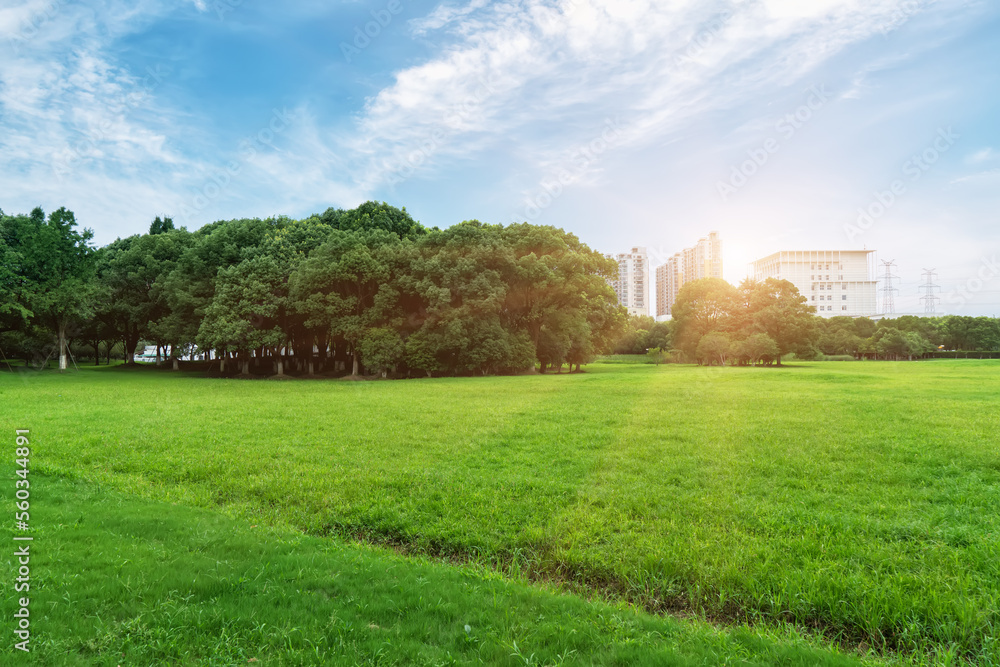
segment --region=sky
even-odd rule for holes
[[[147,230],[154,216],[168,216],[191,231],[219,219],[287,215],[298,219],[334,207],[351,208],[371,198],[405,208],[424,225],[445,227],[470,218],[492,223],[530,222],[561,227],[603,253],[647,246],[654,267],[715,229],[723,238],[726,279],[738,284],[751,261],[780,250],[875,249],[879,260],[895,260],[896,311],[923,312],[919,287],[925,269],[936,269],[937,313],[1000,315],[1000,2],[981,0],[377,0],[371,2],[223,0],[2,0],[0,24],[0,209],[10,214],[67,206],[100,244]]]

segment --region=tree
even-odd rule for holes
[[[741,361],[754,365],[762,361],[769,362],[780,358],[780,351],[776,342],[764,333],[756,333],[741,341],[735,343],[733,353],[740,358]]]
[[[387,377],[388,370],[401,361],[405,348],[404,344],[398,332],[391,328],[385,327],[371,328],[365,333],[360,342],[360,349],[362,357],[365,361],[366,366],[380,372],[382,378]]]
[[[154,288],[158,297],[162,296],[167,305],[167,312],[154,323],[158,338],[169,340],[179,348],[196,342],[203,319],[216,294],[216,283],[221,270],[237,265],[244,259],[257,254],[257,250],[271,232],[286,224],[287,219],[273,218],[268,220],[252,219],[221,221],[206,226],[191,234],[188,248],[183,252],[170,272],[156,281]]]
[[[29,322],[32,314],[27,305],[32,288],[24,271],[22,255],[8,244],[6,236],[16,234],[16,223],[13,219],[9,222],[0,210],[0,333],[23,329]]]
[[[360,361],[360,343],[369,328],[376,326],[384,313],[376,307],[376,298],[383,285],[388,285],[390,276],[389,254],[401,242],[395,233],[381,230],[346,232],[337,230],[331,232],[328,240],[303,261],[290,278],[290,292],[298,312],[303,315],[307,326],[321,328],[335,336],[341,336],[350,345],[353,355],[352,376],[358,376]]]
[[[662,363],[666,363],[669,359],[669,352],[657,347],[651,348],[646,352],[646,357],[647,363],[653,363],[658,366]]]
[[[61,208],[51,213],[47,220],[41,208],[35,208],[30,215],[5,219],[4,231],[8,252],[20,262],[20,283],[23,312],[31,312],[31,322],[43,327],[56,336],[60,371],[68,369],[68,340],[70,328],[91,316],[95,290],[93,278],[93,248],[90,243],[94,233],[90,230],[77,231],[75,216],[71,211]]]
[[[807,350],[812,348],[817,333],[815,311],[813,307],[807,305],[806,298],[800,295],[796,287],[789,281],[769,278],[763,281],[745,281],[741,288],[748,296],[749,320],[750,326],[757,331],[765,333],[777,344],[779,351],[776,364],[781,365],[780,356],[797,350]]]
[[[187,342],[173,337],[172,332],[163,322],[168,321],[171,313],[168,298],[164,283],[183,255],[193,244],[192,236],[184,228],[152,235],[134,236],[118,240],[99,250],[96,256],[96,276],[99,290],[96,302],[97,317],[110,329],[114,331],[123,344],[126,364],[134,363],[133,354],[140,340],[150,335],[161,344],[171,343],[172,349],[178,348],[178,343]]]
[[[696,357],[699,363],[703,365],[714,365],[716,361],[721,365],[724,366],[731,351],[731,343],[729,337],[725,333],[717,332],[711,332],[701,337],[696,352]]]
[[[248,351],[260,348],[269,348],[274,352],[287,342],[287,337],[281,326],[281,320],[287,306],[282,293],[287,276],[273,256],[263,255],[244,261],[235,266],[220,270],[214,299],[206,310],[197,339],[199,346],[243,353],[243,374],[249,373]],[[283,363],[279,356],[277,364],[277,375],[283,375]]]
[[[149,231],[149,235],[154,235],[166,233],[175,229],[172,218],[167,217],[161,220],[161,219],[158,215],[151,224]]]
[[[675,329],[675,346],[680,349],[689,357],[697,357],[697,350],[703,336],[711,332],[725,332],[732,331],[734,327],[734,315],[739,309],[739,296],[735,288],[727,282],[718,278],[704,278],[683,284],[671,311]]]
[[[322,214],[313,217],[332,228],[344,231],[367,231],[380,230],[394,233],[401,239],[406,238],[413,239],[427,233],[426,228],[412,218],[405,208],[400,209],[383,202],[368,201],[354,209],[348,211],[330,208]]]

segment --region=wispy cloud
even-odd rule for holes
[[[981,164],[996,159],[997,155],[992,147],[987,147],[973,153],[966,157],[966,162],[969,164]]]
[[[296,120],[273,146],[248,163],[226,193],[203,211],[193,225],[258,207],[258,214],[296,210],[326,202],[348,205],[388,191],[399,181],[477,160],[489,152],[502,151],[517,182],[529,188],[564,165],[612,121],[617,129],[614,150],[674,140],[705,114],[738,107],[752,96],[815,83],[807,77],[845,48],[881,32],[912,1],[817,0],[732,0],[708,4],[695,0],[449,0],[409,24],[410,33],[432,53],[391,73],[391,83],[371,94],[348,118],[331,118],[309,98],[291,102]],[[156,213],[173,213],[239,153],[238,145],[204,140],[203,119],[170,98],[159,85],[173,86],[169,64],[152,71],[128,71],[115,56],[115,41],[176,12],[211,9],[204,0],[190,0],[180,5],[162,0],[103,0],[83,6],[51,0],[31,0],[0,10],[0,40],[10,41],[11,53],[0,60],[0,165],[8,190],[30,194],[35,200],[73,203],[86,218],[111,217],[117,230]],[[572,181],[593,184],[604,164],[593,160]],[[319,12],[327,3],[304,3],[288,10]]]
[[[793,85],[849,45],[878,33],[913,3],[905,0],[870,3],[835,0],[805,3],[791,0],[748,0],[710,5],[695,1],[654,2],[643,0],[508,0],[490,3],[475,0],[462,5],[447,3],[413,25],[414,34],[439,37],[450,45],[435,58],[395,73],[395,81],[368,101],[351,136],[338,137],[338,149],[355,159],[356,186],[363,191],[377,187],[392,168],[415,154],[424,170],[449,161],[473,158],[487,147],[502,143],[524,165],[540,173],[566,159],[566,155],[601,128],[608,118],[617,118],[628,127],[621,146],[667,137],[709,111],[736,106],[749,95]],[[435,136],[433,155],[419,149]],[[457,121],[455,110],[472,109]]]

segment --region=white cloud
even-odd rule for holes
[[[512,157],[519,179],[530,184],[568,164],[615,119],[620,125],[615,147],[671,142],[707,113],[740,106],[752,95],[818,83],[808,76],[844,48],[881,31],[913,3],[906,0],[820,0],[733,0],[712,6],[698,0],[450,0],[409,25],[414,35],[440,47],[430,59],[394,72],[392,83],[370,97],[346,130],[324,126],[303,106],[277,149],[259,153],[231,188],[204,209],[199,223],[253,209],[246,201],[271,203],[275,213],[323,202],[356,203],[411,175],[430,176],[440,167],[478,158],[495,148]],[[228,158],[178,144],[178,137],[198,132],[197,123],[157,98],[157,76],[123,70],[107,49],[115,38],[148,25],[178,6],[165,0],[100,0],[85,7],[56,0],[32,0],[0,11],[0,36],[18,46],[13,58],[0,58],[0,166],[9,190],[74,205],[83,220],[101,218],[110,204],[120,230],[154,205],[160,213],[176,213]],[[599,181],[602,160],[593,160],[572,174],[574,183]],[[317,11],[328,3],[302,3],[288,11]],[[58,179],[53,166],[68,162],[71,170]],[[209,8],[204,0],[190,0],[201,11]]]
[[[967,156],[965,161],[970,164],[980,164],[995,159],[996,155],[992,147],[987,147],[975,152],[968,156]]]
[[[489,4],[476,0],[463,5],[443,4],[423,20],[412,22],[416,34],[430,35],[449,44],[437,57],[397,72],[393,83],[368,101],[352,136],[341,136],[339,149],[356,159],[357,187],[367,191],[402,171],[407,173],[479,154],[485,147],[502,145],[528,168],[542,172],[565,161],[575,147],[599,135],[606,119],[617,118],[626,125],[620,145],[666,139],[709,111],[737,106],[749,95],[797,84],[845,47],[884,30],[913,0],[862,3],[858,0],[824,0],[806,3],[795,0],[747,0],[711,6],[692,0],[505,0]]]

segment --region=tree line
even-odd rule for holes
[[[26,215],[0,215],[0,348],[29,362],[58,355],[61,370],[68,367],[70,343],[91,345],[96,359],[100,346],[120,348],[129,364],[139,344],[152,344],[169,355],[176,369],[181,355],[199,355],[212,360],[214,368],[223,373],[365,373],[386,376],[500,374],[581,366],[609,348],[623,333],[626,317],[607,281],[618,273],[616,263],[582,244],[575,236],[555,227],[528,224],[494,225],[470,220],[445,229],[423,227],[404,209],[369,201],[353,210],[332,209],[299,221],[284,217],[219,221],[191,233],[158,216],[147,232],[95,248],[91,230],[79,230],[72,212],[62,208],[47,215],[39,208]]]
[[[650,317],[634,316],[627,322],[625,332],[612,349],[618,354],[648,354],[651,361],[694,362],[707,365],[780,364],[782,355],[794,354],[798,359],[811,360],[827,357],[894,360],[924,358],[942,350],[986,353],[1000,351],[1000,319],[952,315],[937,317],[904,316],[876,321],[868,318],[819,317],[791,282],[771,278],[763,281],[746,280],[737,287],[717,278],[707,278],[684,284],[672,309],[672,320],[658,323]]]

